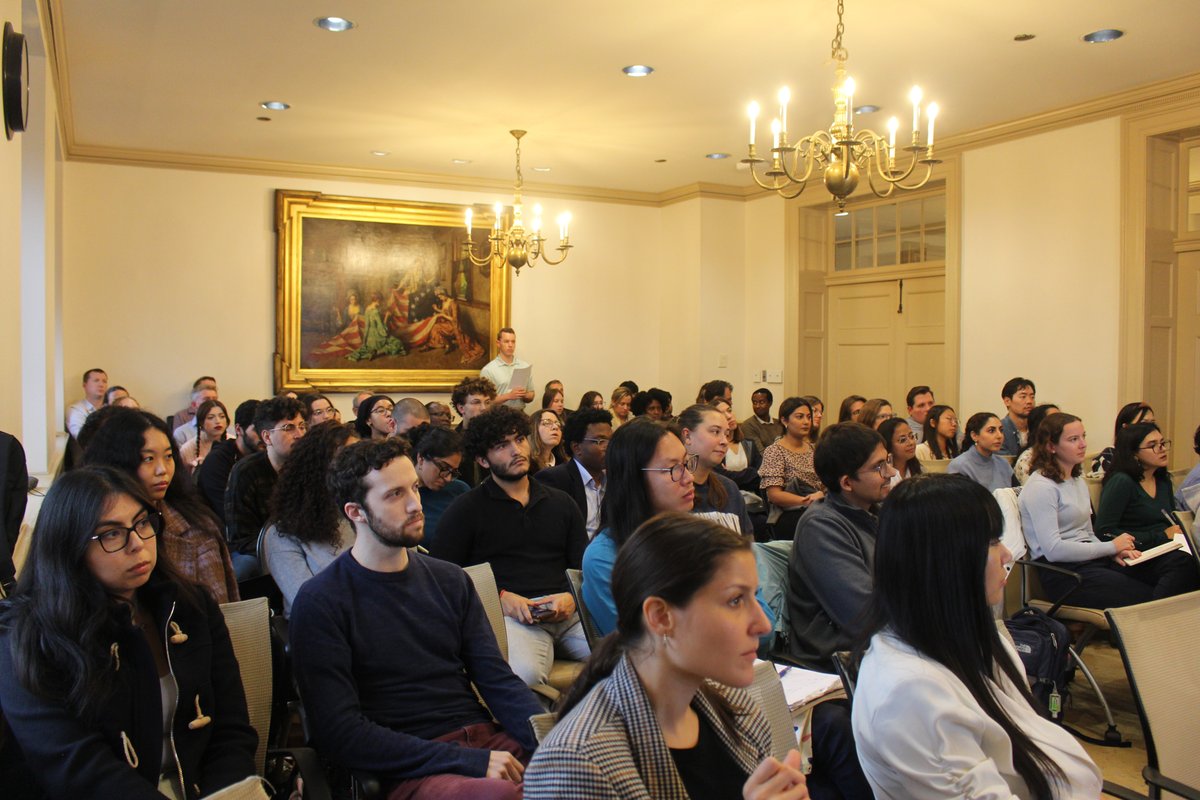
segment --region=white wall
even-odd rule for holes
[[[460,203],[511,199],[500,195],[379,184],[145,168],[71,162],[65,165],[63,336],[68,395],[78,390],[70,377],[94,365],[107,368],[111,382],[126,385],[145,406],[166,415],[185,405],[192,380],[200,374],[216,374],[223,398],[233,401],[270,394],[274,343],[275,259],[272,192],[279,187],[348,195]],[[565,382],[569,407],[589,388],[608,394],[624,378],[668,389],[688,404],[702,380],[725,375],[744,386],[743,231],[742,204],[697,199],[659,208],[609,203],[547,200],[548,216],[570,207],[574,250],[562,266],[539,266],[514,278],[512,308],[520,355],[533,362],[538,386],[555,376]],[[716,370],[714,337],[726,338],[729,368]],[[335,400],[348,413],[348,395]]]
[[[1102,444],[1121,401],[1117,394],[1120,245],[1120,121],[1112,118],[970,151],[963,156],[963,186],[960,420],[981,409],[1004,413],[999,390],[1007,379],[1020,375],[1035,381],[1039,402],[1054,402],[1083,419],[1096,445]]]

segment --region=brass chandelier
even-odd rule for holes
[[[780,116],[770,123],[773,140],[768,166],[759,177],[759,166],[769,160],[757,156],[755,136],[759,107],[755,101],[748,106],[750,125],[748,156],[740,163],[747,164],[757,185],[789,199],[800,196],[815,171],[821,175],[826,188],[833,196],[840,213],[845,213],[846,198],[857,188],[861,176],[865,173],[871,190],[876,196],[887,197],[898,187],[905,190],[918,189],[927,183],[938,160],[933,157],[934,126],[939,110],[937,103],[931,103],[924,109],[928,125],[925,144],[921,145],[921,89],[915,85],[908,96],[913,108],[911,144],[901,150],[910,154],[907,167],[898,167],[896,161],[896,134],[900,122],[895,116],[889,120],[887,138],[867,129],[856,131],[853,124],[855,82],[846,75],[847,50],[842,45],[844,0],[837,0],[838,23],[831,45],[831,57],[836,62],[834,93],[835,107],[833,121],[828,130],[819,130],[791,144],[787,127],[787,108],[791,95],[786,86],[779,91]],[[919,176],[910,180],[915,170]]]
[[[495,223],[488,237],[488,250],[485,256],[476,253],[472,227],[473,211],[469,206],[466,211],[467,239],[463,246],[463,255],[478,267],[485,267],[492,264],[502,265],[506,263],[514,268],[515,274],[519,276],[520,269],[525,266],[533,267],[536,260],[540,259],[548,265],[556,265],[565,260],[571,247],[569,233],[570,214],[565,212],[557,218],[560,241],[556,249],[561,254],[556,261],[548,255],[545,248],[546,239],[542,235],[542,208],[538,203],[533,206],[533,218],[530,230],[526,232],[523,221],[522,196],[523,180],[520,157],[520,140],[527,132],[523,130],[511,130],[510,134],[516,139],[516,180],[512,224],[506,231],[502,229],[503,206],[499,202],[494,205]]]

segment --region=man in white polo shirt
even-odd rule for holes
[[[104,396],[108,387],[108,376],[104,370],[96,368],[85,371],[82,382],[85,398],[68,407],[65,418],[65,427],[72,437],[77,437],[81,428],[89,415],[103,404]]]
[[[505,404],[523,411],[526,404],[534,400],[531,364],[515,357],[516,339],[515,331],[510,327],[503,327],[497,334],[498,356],[481,369],[481,376],[490,380],[496,387],[498,393],[493,402]]]

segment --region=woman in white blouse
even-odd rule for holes
[[[851,715],[859,758],[877,799],[975,798],[997,799],[1098,798],[1102,783],[1100,771],[1070,734],[1044,717],[1032,699],[1017,652],[997,632],[989,606],[1001,602],[1012,556],[1000,541],[1003,524],[1000,508],[987,490],[964,476],[931,474],[906,479],[891,492],[881,512],[875,558],[869,646],[861,666]]]

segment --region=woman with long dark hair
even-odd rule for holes
[[[604,410],[604,401],[603,396],[599,391],[591,390],[584,393],[579,402],[578,410],[591,409]]]
[[[999,417],[988,412],[978,412],[969,418],[964,429],[966,434],[964,451],[952,460],[947,469],[948,473],[965,475],[979,483],[990,491],[1002,488],[1012,488],[1015,484],[1013,471],[1007,459],[998,455],[1004,444],[1004,434]]]
[[[745,437],[731,405],[720,397],[707,404],[723,414],[727,425],[727,447],[723,462],[714,469],[721,474],[733,481],[738,489],[757,493],[759,482],[758,470],[761,463],[762,455],[754,441]],[[682,413],[677,420],[682,425]]]
[[[1135,536],[1125,531],[1107,541],[1097,537],[1092,528],[1090,495],[1081,474],[1088,444],[1082,420],[1072,414],[1061,413],[1046,417],[1037,433],[1032,464],[1033,473],[1019,496],[1022,527],[1032,557],[1060,565],[1079,575],[1079,579],[1046,570],[1041,576],[1042,586],[1052,601],[1067,597],[1071,605],[1101,609],[1147,602],[1200,588],[1195,562],[1186,563],[1167,554],[1130,567],[1125,561],[1139,557]]]
[[[538,749],[525,774],[524,796],[532,800],[570,796],[599,800],[637,798],[736,797],[800,800],[809,797],[796,750],[781,762],[770,756],[770,737],[765,718],[749,696],[737,688],[751,685],[758,638],[770,630],[769,622],[753,599],[757,577],[749,540],[707,520],[681,513],[661,514],[640,527],[620,551],[612,577],[617,610],[616,631],[601,643],[562,701],[558,723]]]
[[[238,589],[229,551],[218,520],[198,495],[191,480],[178,466],[180,462],[178,447],[163,419],[142,410],[114,408],[90,438],[84,454],[85,463],[114,467],[137,479],[164,520],[161,544],[172,564],[189,580],[204,586],[218,603],[239,600]]]
[[[1152,423],[1132,423],[1118,432],[1112,458],[1104,477],[1101,496],[1096,515],[1096,531],[1100,539],[1110,539],[1122,533],[1134,535],[1136,548],[1143,551],[1168,542],[1181,529],[1168,521],[1168,514],[1175,510],[1173,486],[1167,469],[1171,442],[1165,438],[1157,425]]]
[[[1024,670],[1015,650],[1000,637],[990,607],[1002,600],[1012,556],[1000,541],[1004,517],[989,491],[964,476],[933,474],[906,480],[893,489],[881,510],[874,565],[874,585],[866,633],[871,642],[860,667],[851,716],[860,760],[877,799],[927,800],[972,797],[1036,799],[1098,797],[1102,782],[1100,771],[1070,734],[1043,716],[1029,692]]]
[[[604,525],[585,549],[582,566],[584,578],[582,593],[586,605],[600,631],[606,634],[616,626],[617,610],[612,591],[612,572],[619,550],[639,526],[655,514],[666,511],[691,512],[696,494],[691,470],[697,460],[689,457],[678,433],[667,425],[644,419],[636,419],[614,431],[606,455],[606,489],[602,504]]]
[[[289,615],[292,603],[302,584],[330,564],[337,556],[352,547],[355,537],[354,528],[344,516],[327,488],[326,477],[334,456],[345,446],[360,440],[347,426],[331,421],[313,426],[293,447],[281,470],[270,501],[270,524],[266,530],[263,543],[265,567],[282,593],[285,616]]]
[[[1117,439],[1124,428],[1131,425],[1141,423],[1156,423],[1154,411],[1150,406],[1139,400],[1125,405],[1119,410],[1115,420],[1112,444],[1106,447],[1093,459],[1087,477],[1102,477],[1111,466],[1114,455]]]
[[[455,498],[468,491],[471,487],[459,477],[464,451],[461,433],[447,428],[423,424],[407,432],[413,445],[416,470],[419,482],[419,490],[425,522],[423,544],[427,549],[432,546],[441,516]]]
[[[51,797],[98,797],[134,800],[190,799],[211,793],[254,774],[257,737],[249,722],[239,671],[223,618],[213,599],[178,574],[157,546],[163,519],[134,476],[110,467],[84,466],[57,478],[45,497],[32,539],[32,548],[15,593],[0,619],[0,706],[33,780]]]
[[[812,427],[810,433],[810,439],[815,446],[820,434],[824,413],[824,405],[822,400],[818,397],[814,395],[808,395],[801,398],[809,403],[812,410]]]
[[[696,463],[692,473],[694,493],[693,510],[709,512],[722,515],[723,523],[742,534],[753,535],[753,527],[744,500],[736,483],[718,472],[725,460],[728,448],[728,416],[714,405],[693,405],[682,411],[677,420],[682,440],[688,455]]]
[[[790,397],[781,402],[779,410],[780,421],[784,426],[784,435],[765,450],[759,467],[760,489],[765,491],[770,507],[767,521],[775,527],[775,539],[793,539],[798,518],[808,506],[825,496],[825,489],[815,471],[813,459],[815,448],[810,438],[812,423],[812,406],[801,397]]]
[[[894,417],[879,424],[878,431],[884,440],[885,448],[892,459],[891,464],[895,472],[891,479],[893,487],[902,480],[922,472],[920,462],[916,457],[916,450],[918,443],[906,419]]]
[[[180,447],[180,464],[188,476],[192,475],[208,455],[215,444],[225,440],[230,420],[227,410],[223,403],[216,399],[210,399],[202,403],[194,417],[195,433],[187,442]]]
[[[955,458],[959,453],[958,438],[958,420],[954,409],[947,405],[934,405],[928,413],[923,427],[922,440],[916,451],[917,458],[923,460],[946,460]]]
[[[843,399],[839,408],[838,422],[859,421],[860,415],[863,407],[868,399],[858,394],[852,394]]]
[[[550,408],[536,410],[531,416],[532,424],[532,433],[530,439],[531,448],[529,472],[531,475],[539,471],[571,460],[563,444],[563,420],[559,413]]]

